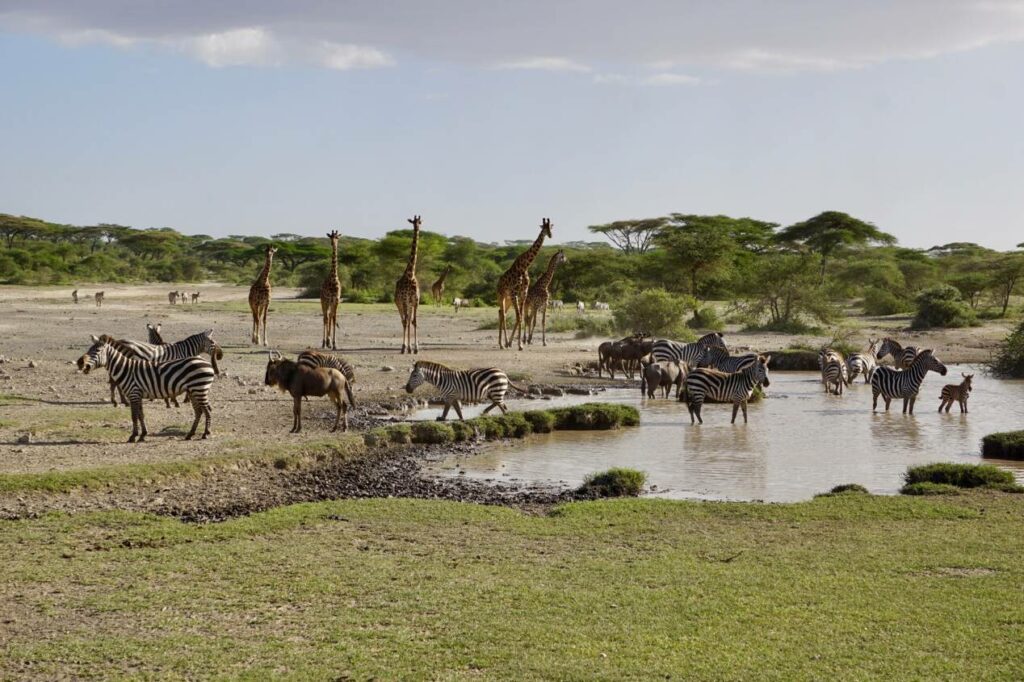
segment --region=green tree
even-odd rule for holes
[[[780,253],[770,253],[758,258],[742,285],[742,291],[748,312],[758,319],[767,318],[768,328],[781,331],[791,330],[801,327],[805,318],[824,323],[830,322],[834,316],[834,311],[818,285],[818,276],[814,258],[806,254]]]
[[[996,259],[990,272],[992,290],[1001,309],[1001,316],[1006,317],[1011,297],[1016,293],[1024,278],[1024,254],[1008,253]]]
[[[863,246],[870,244],[894,244],[897,240],[893,236],[880,230],[872,224],[838,211],[826,211],[805,221],[791,225],[779,232],[777,237],[779,241],[800,244],[819,254],[820,258],[820,271],[819,282],[823,283],[825,278],[827,262],[844,248]]]
[[[734,219],[724,216],[708,216],[672,214],[670,223],[657,234],[656,243],[664,250],[669,266],[683,274],[690,294],[700,299],[704,292],[702,287],[710,278],[725,276],[731,272],[735,254],[739,247],[729,230]]]
[[[601,225],[588,226],[588,230],[604,236],[619,249],[627,254],[646,253],[654,244],[654,240],[659,231],[667,224],[667,218],[661,218],[623,220]]]

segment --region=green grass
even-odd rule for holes
[[[967,490],[958,497],[831,496],[791,505],[620,500],[570,504],[548,516],[524,515],[509,509],[433,501],[357,500],[297,505],[205,527],[167,519],[115,512],[0,522],[0,546],[4,548],[2,678],[113,677],[187,678],[414,679],[1020,679],[1024,673],[1024,497]]]
[[[1003,459],[1024,460],[1024,430],[1018,431],[995,433],[984,436],[982,440],[982,456],[986,457]]]
[[[644,472],[629,468],[617,467],[601,472],[588,475],[578,490],[581,494],[596,497],[637,497],[642,491],[648,477]]]
[[[985,465],[954,463],[936,463],[908,468],[904,478],[906,484],[925,483],[944,484],[962,488],[971,488],[992,485],[1006,485],[1015,483],[1015,478],[1012,472],[989,465]]]

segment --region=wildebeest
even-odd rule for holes
[[[347,413],[349,406],[355,405],[350,385],[341,372],[335,369],[321,367],[313,369],[299,365],[293,361],[285,359],[278,353],[271,351],[266,370],[265,381],[266,386],[276,386],[284,392],[290,393],[293,398],[293,426],[290,433],[299,433],[301,429],[301,405],[303,396],[313,396],[317,397],[327,395],[336,407],[336,418],[331,432],[336,431],[343,417],[342,431],[347,431],[348,425]]]
[[[614,373],[616,369],[621,369],[632,380],[640,364],[640,360],[651,352],[652,342],[645,342],[643,332],[637,332],[631,336],[615,341],[606,341],[599,345],[598,352],[599,356],[598,369],[600,377],[602,370],[607,370],[611,379],[615,379]]]
[[[679,397],[682,385],[685,380],[686,374],[679,362],[661,361],[659,362],[650,362],[643,365],[642,370],[642,384],[641,389],[646,392],[647,396],[653,399],[658,388],[663,388],[663,397],[668,398],[670,387],[675,386],[675,398]]]

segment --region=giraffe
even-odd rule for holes
[[[418,243],[421,221],[421,216],[417,215],[407,221],[413,225],[413,234],[410,254],[407,266],[404,273],[396,282],[395,295],[395,302],[401,318],[403,327],[403,340],[401,354],[412,353],[418,354],[418,343],[417,316],[420,293],[418,281],[415,274],[417,258]]]
[[[323,331],[322,348],[331,348],[336,350],[337,311],[340,300],[341,286],[338,276],[338,243],[340,235],[338,231],[334,230],[327,235],[330,239],[332,252],[330,274],[325,278],[320,291],[320,299],[323,316]]]
[[[513,334],[519,344],[517,349],[522,350],[523,337],[525,337],[524,310],[529,287],[529,267],[539,251],[545,238],[552,238],[552,225],[550,219],[543,218],[540,233],[530,248],[516,259],[508,270],[499,278],[497,292],[499,315],[499,348],[511,347]],[[508,334],[506,315],[510,306],[514,308],[516,319],[511,335]]]
[[[265,248],[265,263],[259,275],[251,286],[248,299],[253,318],[253,324],[251,342],[257,344],[267,345],[266,332],[267,313],[270,305],[271,295],[270,273],[273,256],[277,249],[268,243]]]
[[[525,309],[526,314],[525,321],[527,328],[527,343],[532,345],[532,337],[537,321],[538,310],[541,316],[542,332],[542,345],[546,346],[546,313],[550,291],[550,285],[556,269],[559,264],[566,262],[564,250],[559,250],[550,259],[546,270],[529,289],[526,300]]]
[[[431,288],[433,298],[436,306],[442,305],[446,278],[452,271],[453,267],[449,264],[445,268],[441,275],[433,284]]]

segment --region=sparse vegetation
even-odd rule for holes
[[[634,407],[619,404],[597,403],[585,403],[585,404],[555,409],[551,410],[555,421],[555,429],[562,430],[596,429],[601,430],[614,429],[623,426],[634,426],[639,424],[639,413]]]
[[[923,482],[907,483],[901,488],[900,493],[904,495],[915,496],[954,495],[960,495],[961,489],[957,486],[945,483],[937,483],[925,481]]]
[[[670,293],[662,289],[649,289],[637,293],[627,299],[613,311],[616,329],[624,333],[642,331],[649,335],[669,337],[674,339],[687,340],[694,338],[694,334],[685,327],[684,320],[685,314],[695,306],[692,299]]]
[[[1024,320],[1022,320],[1000,345],[989,365],[989,369],[993,375],[1002,378],[1024,378]]]
[[[634,469],[619,467],[588,475],[581,486],[577,489],[577,493],[583,496],[599,498],[616,497],[636,497],[641,493],[646,482],[646,473]]]
[[[858,494],[870,494],[867,488],[859,484],[853,483],[848,484],[843,484],[833,487],[828,494],[845,494],[849,493]]]

